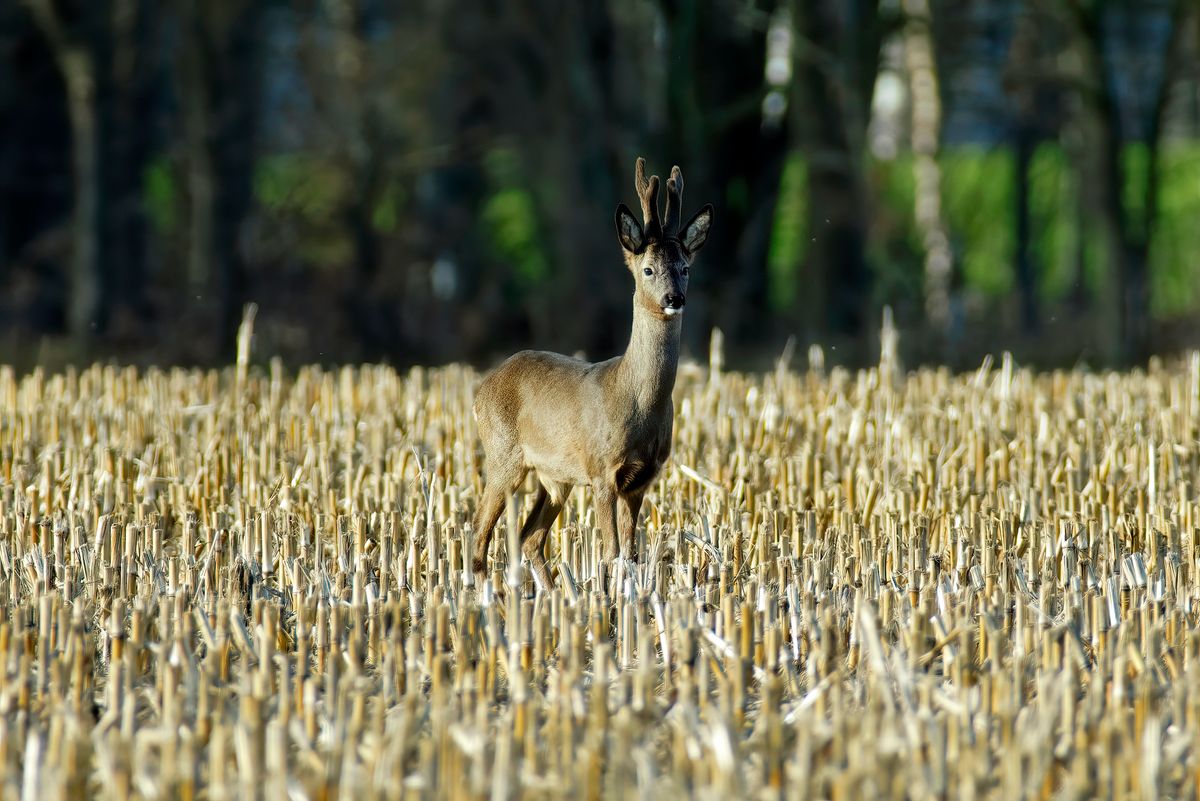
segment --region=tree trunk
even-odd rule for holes
[[[1027,333],[1032,333],[1039,328],[1037,285],[1032,255],[1029,173],[1036,142],[1035,130],[1025,119],[1021,117],[1014,126],[1013,143],[1015,154],[1015,172],[1014,181],[1016,252],[1016,277],[1019,295],[1021,323]]]
[[[791,123],[804,151],[808,175],[808,253],[804,315],[810,340],[825,332],[854,339],[863,333],[870,294],[866,249],[866,191],[862,165],[862,140],[869,115],[863,112],[871,98],[860,96],[868,92],[877,69],[879,37],[869,33],[878,27],[874,16],[862,22],[858,34],[872,37],[849,56],[841,55],[846,72],[861,80],[844,82],[820,54],[811,53],[813,43],[837,43],[840,39],[834,6],[826,0],[809,0],[792,4],[796,41],[806,44],[795,48],[794,69],[795,93],[791,101]]]
[[[1100,102],[1096,153],[1099,163],[1095,168],[1098,179],[1095,183],[1098,223],[1097,233],[1106,260],[1104,274],[1100,281],[1097,324],[1097,337],[1106,360],[1116,364],[1126,361],[1128,352],[1128,338],[1126,310],[1123,303],[1128,275],[1125,263],[1126,250],[1123,240],[1126,228],[1125,209],[1120,195],[1123,184],[1123,173],[1120,162],[1121,138],[1119,116],[1113,109],[1110,100]]]
[[[85,37],[68,30],[52,0],[27,0],[36,21],[49,43],[62,75],[66,89],[68,117],[71,126],[74,197],[71,230],[71,263],[68,275],[70,285],[67,316],[69,330],[76,339],[83,343],[93,334],[101,313],[100,194],[100,176],[95,63]]]
[[[379,190],[381,146],[375,133],[375,126],[364,74],[366,57],[363,38],[366,34],[366,19],[363,4],[354,0],[335,0],[327,4],[334,29],[332,59],[335,64],[337,101],[346,105],[343,111],[344,120],[345,152],[339,155],[345,158],[352,183],[352,197],[344,212],[354,247],[354,264],[360,289],[368,286],[378,267],[378,239],[372,224],[372,215]]]
[[[1160,138],[1172,81],[1178,69],[1178,54],[1182,45],[1186,16],[1192,4],[1184,0],[1175,0],[1171,8],[1170,36],[1162,52],[1162,63],[1157,84],[1152,90],[1154,101],[1146,132],[1147,172],[1143,199],[1144,217],[1136,225],[1121,196],[1129,178],[1122,155],[1126,138],[1111,71],[1106,64],[1101,19],[1103,7],[1085,6],[1077,0],[1070,3],[1084,55],[1084,67],[1096,85],[1087,96],[1096,121],[1098,165],[1097,206],[1102,238],[1108,258],[1108,269],[1098,325],[1106,356],[1114,362],[1134,363],[1144,360],[1149,355],[1150,339],[1148,260],[1153,230],[1157,220],[1159,179],[1158,172]]]
[[[718,201],[718,220],[707,243],[703,263],[711,266],[696,271],[692,280],[697,325],[685,326],[685,346],[697,351],[706,346],[712,326],[719,327],[735,339],[762,339],[769,331],[769,318],[762,313],[768,304],[767,255],[780,177],[788,146],[786,130],[763,130],[761,109],[765,85],[763,74],[767,42],[763,31],[710,14],[705,4],[694,0],[661,0],[660,6],[668,35],[664,56],[666,121],[659,150],[671,159],[661,166],[664,177],[673,162],[682,165],[686,184],[685,215],[707,199]],[[725,54],[719,62],[704,56],[713,51]]]
[[[869,297],[868,274],[865,246],[864,207],[860,177],[856,166],[845,159],[809,162],[808,230],[813,234],[808,253],[809,277],[806,314],[812,338],[826,331],[838,336],[855,337],[864,332],[864,301]]]
[[[221,305],[222,353],[233,346],[242,309],[247,280],[246,255],[242,249],[242,231],[253,205],[253,183],[260,100],[260,71],[262,3],[246,2],[239,7],[225,32],[224,53],[217,79],[222,124],[217,127],[214,149],[218,180],[216,202],[215,254],[218,266],[218,295]]]
[[[218,349],[226,353],[234,344],[246,282],[245,257],[241,249],[241,230],[251,207],[258,106],[261,7],[255,2],[208,4],[198,0],[189,0],[185,6],[183,60],[189,213],[188,275],[192,291],[209,295],[215,306]]]
[[[1158,219],[1159,205],[1161,138],[1167,111],[1172,83],[1180,68],[1179,57],[1186,28],[1186,14],[1191,4],[1185,0],[1176,0],[1172,7],[1170,36],[1163,54],[1163,63],[1154,97],[1146,138],[1147,157],[1146,176],[1142,201],[1143,216],[1136,231],[1127,230],[1124,262],[1127,272],[1124,312],[1131,359],[1140,363],[1150,356],[1150,308],[1149,265],[1150,249]]]
[[[214,257],[214,178],[210,144],[211,134],[209,90],[206,76],[209,71],[208,50],[204,43],[205,34],[194,1],[188,5],[183,47],[181,51],[182,108],[187,214],[186,274],[189,294],[202,295],[210,289]]]
[[[1040,326],[1036,270],[1032,250],[1032,233],[1030,199],[1030,170],[1038,140],[1039,130],[1036,110],[1039,86],[1038,63],[1038,27],[1031,11],[1022,9],[1017,14],[1008,54],[1004,80],[1008,90],[1011,111],[1009,132],[1015,157],[1014,192],[1015,242],[1015,267],[1021,323],[1027,334],[1035,332]]]
[[[158,2],[143,0],[116,0],[112,5],[112,34],[102,46],[103,57],[97,61],[105,76],[99,115],[104,216],[103,227],[105,240],[102,249],[104,265],[103,306],[111,314],[122,306],[130,311],[135,320],[146,316],[145,271],[147,225],[141,184],[147,163],[153,151],[158,82],[156,75],[159,55],[156,21],[161,12]]]
[[[1087,284],[1087,247],[1092,198],[1088,194],[1083,178],[1092,168],[1087,156],[1087,145],[1077,136],[1063,138],[1065,155],[1074,172],[1072,187],[1072,215],[1075,234],[1073,244],[1071,268],[1073,275],[1068,301],[1070,310],[1077,315],[1085,315],[1092,306]]]
[[[68,310],[68,324],[71,332],[77,339],[86,340],[92,335],[101,313],[100,303],[99,202],[99,170],[96,113],[93,89],[93,76],[86,52],[74,51],[64,59],[64,74],[67,78],[68,111],[72,129],[73,168],[75,188],[75,205],[72,224],[73,236],[70,303]]]
[[[953,265],[953,257],[942,207],[942,176],[939,159],[942,115],[938,73],[933,39],[931,14],[929,0],[904,0],[903,6],[907,18],[904,33],[904,54],[910,89],[912,150],[915,185],[915,220],[922,237],[925,252],[924,260],[926,312],[930,326],[940,336],[945,336],[950,322],[950,293]]]

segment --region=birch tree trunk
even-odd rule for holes
[[[904,59],[909,82],[911,109],[911,132],[915,189],[915,220],[921,234],[925,253],[924,260],[926,313],[932,329],[944,335],[950,322],[949,307],[953,257],[942,207],[941,172],[939,160],[942,115],[929,0],[904,0],[903,6],[906,17],[904,32]]]

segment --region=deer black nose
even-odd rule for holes
[[[685,297],[681,294],[673,293],[669,293],[664,296],[662,303],[663,308],[680,309],[684,307],[685,303]]]

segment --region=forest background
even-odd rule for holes
[[[734,366],[754,367],[818,342],[836,363],[861,364],[877,355],[881,309],[893,308],[906,361],[968,366],[1004,348],[1034,365],[1129,365],[1200,343],[1200,90],[1200,9],[1194,0],[412,0],[108,0],[11,0],[0,4],[0,322],[0,361],[23,366],[111,359],[143,364],[227,364],[244,303],[258,303],[257,350],[290,362],[490,363],[514,348],[533,346],[604,357],[620,350],[628,334],[630,289],[611,221],[616,202],[633,203],[633,157],[645,154],[655,172],[684,167],[686,211],[714,202],[717,224],[693,274],[684,339],[692,355],[703,355],[712,326],[723,329]]]

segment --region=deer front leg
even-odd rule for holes
[[[617,558],[617,544],[616,511],[615,507],[617,494],[614,486],[606,482],[593,484],[593,493],[596,513],[602,537],[602,555],[607,562]]]
[[[618,515],[618,525],[620,537],[620,548],[623,556],[636,563],[638,556],[635,536],[638,517],[644,494],[643,490],[624,493],[619,496],[617,507]]]

